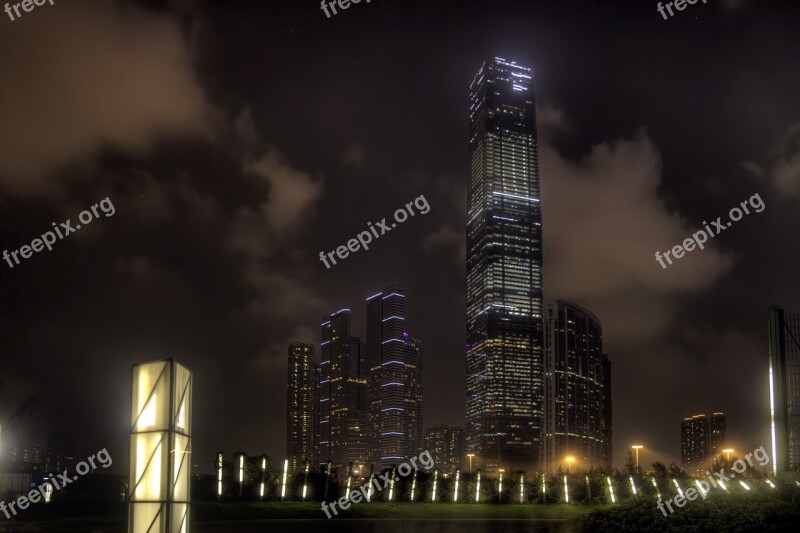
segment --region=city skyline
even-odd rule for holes
[[[107,197],[116,210],[14,266],[0,261],[0,426],[0,453],[48,442],[48,433],[57,434],[67,456],[81,458],[105,447],[115,459],[128,451],[131,365],[164,357],[178,360],[194,373],[193,472],[212,472],[215,451],[245,450],[279,459],[286,451],[287,347],[294,341],[315,345],[320,357],[320,317],[352,305],[350,336],[367,339],[365,298],[395,283],[408,291],[409,334],[424,343],[423,425],[464,426],[466,316],[465,281],[470,80],[492,56],[530,68],[536,83],[537,145],[541,192],[542,304],[559,298],[580,305],[603,321],[603,350],[613,362],[613,463],[620,468],[631,445],[639,445],[642,464],[680,462],[679,423],[688,415],[724,411],[730,447],[739,451],[771,446],[768,309],[800,309],[796,236],[800,179],[797,172],[800,70],[797,57],[796,2],[712,1],[664,21],[653,6],[616,0],[531,3],[518,0],[445,0],[429,5],[387,0],[360,6],[327,19],[316,3],[180,2],[161,0],[74,1],[34,12],[3,26],[4,99],[0,167],[1,252],[17,250]],[[428,200],[430,213],[414,216],[328,270],[317,258],[374,225],[420,194]],[[757,193],[764,205],[664,270],[655,259]],[[109,472],[125,473],[124,460],[116,459]]]

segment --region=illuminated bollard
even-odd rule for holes
[[[396,468],[393,467],[390,479],[389,501],[390,503],[393,499],[394,489]]]
[[[306,459],[305,464],[304,481],[302,495],[302,500],[305,501],[307,494],[308,483],[309,467],[309,461],[307,460]]]
[[[436,500],[436,496],[438,477],[438,469],[437,467],[434,471],[434,478],[433,485],[432,489],[431,502],[435,502]]]
[[[568,476],[564,475],[564,497],[565,503],[569,503],[569,491],[568,486],[567,477]]]
[[[416,483],[417,471],[415,470],[413,474],[411,491],[410,496],[410,501],[413,502],[415,501],[415,493]]]
[[[524,503],[524,474],[521,474],[520,481],[519,493],[520,503]]]
[[[542,499],[543,503],[545,502],[546,498],[546,476],[543,472],[542,477],[542,481],[541,485],[542,491]]]
[[[460,469],[458,469],[456,473],[455,482],[455,487],[453,501],[454,503],[458,501],[458,493],[459,483],[460,473]]]
[[[259,496],[261,500],[263,500],[265,491],[266,477],[266,456],[262,456],[261,461],[261,479],[259,492]]]
[[[479,469],[477,472],[477,482],[476,487],[475,502],[479,504],[480,498],[480,488],[481,476],[481,472]]]
[[[189,512],[190,498],[192,387],[192,375],[189,369],[169,359],[134,365],[132,371],[132,392],[130,446],[130,477],[132,488],[130,492],[128,533],[187,533],[190,527]]]
[[[685,496],[684,495],[684,494],[676,479],[674,477],[672,480],[677,490],[681,497]]]
[[[749,491],[751,490],[749,486],[742,480],[739,481],[739,482],[742,487],[746,490]]]
[[[585,478],[587,489],[588,501],[591,502],[592,498],[591,491],[591,487],[590,482],[588,474]]]
[[[288,459],[285,459],[284,464],[283,474],[282,476],[281,499],[284,500],[286,491],[287,478],[288,470]]]
[[[238,472],[239,494],[239,498],[242,498],[243,485],[244,459],[244,453],[240,453],[238,456]]]
[[[632,491],[632,493],[635,499],[638,499],[638,495],[636,487],[632,476],[629,476],[630,484]]]
[[[218,452],[217,457],[217,495],[219,500],[222,495],[222,490],[223,468],[223,452]]]
[[[610,498],[612,504],[616,503],[616,501],[612,484],[610,477],[611,476],[607,476],[607,483],[609,491]]]
[[[653,485],[656,490],[658,497],[658,499],[661,499],[661,494],[659,489],[655,478],[653,476],[651,479]]]

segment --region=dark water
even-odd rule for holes
[[[347,532],[372,533],[573,533],[572,522],[564,520],[487,519],[367,519],[349,520],[345,519],[325,520],[306,520],[292,519],[290,520],[263,520],[211,522],[195,522],[191,530],[195,533],[221,533],[229,531],[239,533],[262,532],[313,533],[343,533]]]

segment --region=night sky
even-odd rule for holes
[[[13,268],[0,261],[0,422],[6,447],[7,419],[30,396],[34,406],[11,430],[18,443],[41,442],[54,430],[79,459],[107,447],[118,473],[127,473],[131,364],[171,356],[194,371],[194,465],[208,473],[216,450],[284,457],[287,343],[294,340],[320,344],[320,317],[344,307],[352,308],[355,333],[364,337],[365,298],[394,283],[407,289],[408,332],[424,342],[424,424],[464,425],[465,259],[468,87],[482,62],[496,55],[533,68],[538,98],[546,299],[565,298],[591,309],[603,322],[604,348],[612,360],[614,465],[622,466],[626,447],[641,442],[643,463],[679,461],[680,421],[696,413],[727,412],[730,445],[743,453],[768,444],[767,311],[770,304],[800,309],[798,227],[800,220],[800,7],[795,0],[697,2],[665,21],[652,1],[364,1],[328,19],[315,0],[125,2],[117,0],[55,0],[13,21],[0,11],[0,251],[17,249],[108,196],[116,209]],[[328,270],[318,258],[422,194],[432,207]],[[748,216],[665,270],[654,261],[655,250],[665,251],[757,193],[767,208]]]

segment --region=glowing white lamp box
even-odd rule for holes
[[[132,401],[130,447],[130,491],[128,533],[187,533],[189,529],[189,516],[191,455],[192,374],[188,369],[170,359],[134,365],[132,375]]]

